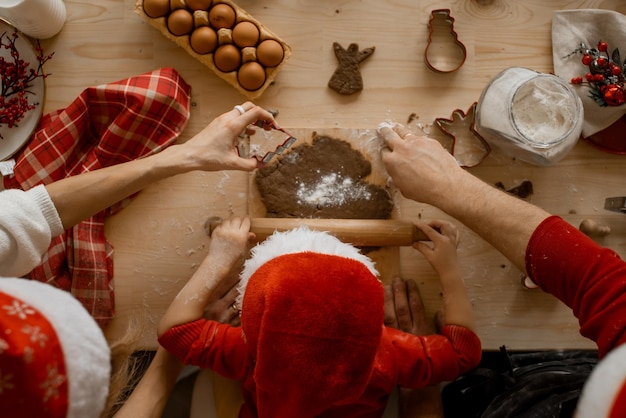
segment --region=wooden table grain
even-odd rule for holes
[[[552,72],[551,21],[553,10],[572,8],[602,8],[626,13],[626,4],[620,0],[462,0],[450,1],[428,0],[265,0],[241,0],[236,3],[288,43],[294,52],[281,72],[256,103],[279,112],[278,121],[283,127],[319,130],[339,128],[371,130],[384,120],[406,123],[410,114],[417,115],[409,126],[432,131],[434,118],[448,118],[455,109],[468,109],[494,75],[509,66],[523,66],[543,72]],[[249,174],[229,171],[214,173],[193,172],[159,182],[142,191],[125,210],[107,220],[106,234],[114,246],[116,317],[106,333],[111,340],[123,334],[129,320],[137,317],[144,326],[142,345],[149,349],[156,346],[155,327],[162,313],[206,253],[209,240],[202,226],[208,217],[248,213]],[[245,97],[144,21],[134,10],[135,0],[66,0],[68,19],[60,35],[42,42],[45,49],[56,53],[46,67],[52,75],[48,78],[45,111],[65,107],[86,87],[121,79],[167,65],[176,68],[192,87],[192,117],[180,140],[187,140],[218,115],[245,101]],[[465,280],[477,316],[478,331],[485,349],[496,349],[503,344],[513,349],[594,348],[594,344],[578,335],[578,325],[570,310],[549,295],[520,288],[520,273],[506,258],[462,225],[462,241],[459,249]],[[600,242],[626,256],[626,216],[603,210],[604,197],[626,195],[626,157],[603,153],[580,141],[572,152],[554,167],[536,167],[514,160],[494,150],[472,173],[492,184],[500,182],[508,188],[530,179],[535,189],[529,200],[577,226],[583,218],[591,218],[611,226],[611,233]],[[430,71],[423,62],[431,10],[449,8],[459,40],[467,47],[467,60],[459,70],[445,75]],[[337,64],[331,45],[336,41],[345,46],[357,42],[361,48],[376,46],[374,54],[360,67],[365,87],[360,94],[342,97],[326,86]],[[429,315],[441,307],[439,280],[420,254],[410,248],[400,248],[399,274],[418,282]],[[397,194],[397,217],[404,219],[447,217],[435,208],[405,200]]]

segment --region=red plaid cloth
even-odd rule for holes
[[[21,188],[26,190],[40,184],[47,184],[63,178],[136,159],[156,153],[175,142],[187,123],[189,116],[190,87],[173,68],[165,68],[116,82],[88,88],[65,109],[48,114],[43,117],[33,137],[17,157],[13,177],[4,179],[5,188]],[[106,216],[112,213],[112,207],[65,231],[61,236],[54,238],[42,263],[26,276],[32,279],[47,282],[72,293],[85,307],[103,328],[114,315],[113,268],[113,248],[104,235],[104,223]]]

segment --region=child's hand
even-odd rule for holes
[[[226,294],[234,300],[235,292],[231,288],[237,281],[235,267],[242,262],[247,249],[248,240],[254,238],[254,234],[250,232],[250,219],[246,217],[242,218],[235,217],[224,221],[213,230],[207,256],[180,291],[174,299],[160,321],[157,330],[159,337],[174,326],[194,321],[203,317],[208,306],[215,304]],[[222,303],[221,310],[230,309],[227,315],[223,315],[216,319],[233,322],[236,313],[234,309],[225,307]],[[232,292],[226,292],[229,288]]]
[[[248,242],[255,237],[254,233],[250,232],[250,218],[246,216],[242,218],[234,217],[223,221],[215,228],[211,234],[211,239],[208,253],[211,257],[212,261],[218,263],[217,267],[227,270],[231,270],[237,263],[241,262],[246,253]]]
[[[413,243],[413,247],[422,253],[434,269],[441,275],[451,267],[458,268],[458,262],[456,250],[459,242],[460,235],[458,230],[455,225],[447,221],[441,220],[433,220],[427,224],[420,222],[415,223],[416,227],[423,231],[432,242],[432,246],[422,241]]]

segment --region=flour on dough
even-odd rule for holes
[[[346,219],[390,219],[393,207],[393,202],[389,193],[385,188],[370,183],[364,180],[371,172],[371,164],[360,152],[352,148],[348,142],[326,136],[316,136],[310,144],[304,144],[293,148],[278,158],[271,164],[257,171],[255,181],[267,211],[266,217]]]

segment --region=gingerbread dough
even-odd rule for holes
[[[326,136],[316,136],[310,144],[305,144],[293,148],[269,165],[258,170],[255,179],[262,200],[267,210],[267,217],[275,217],[363,219],[390,219],[393,207],[393,202],[387,190],[381,187],[362,180],[371,173],[371,164],[361,153],[351,147],[347,142]]]

